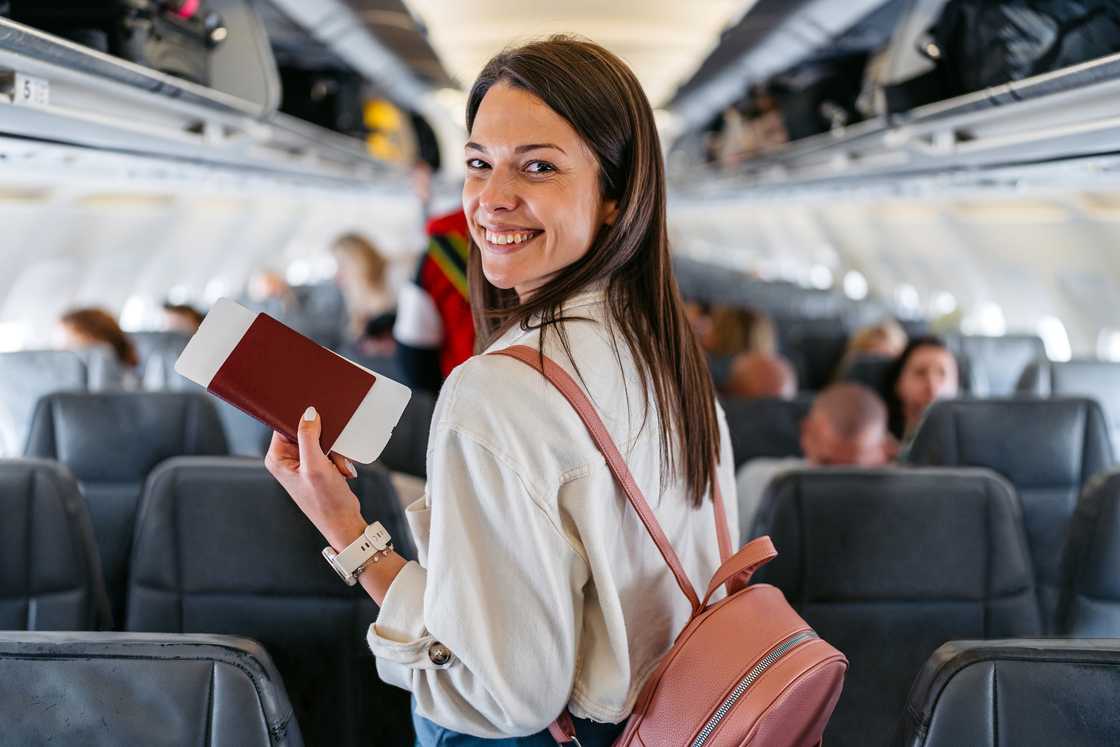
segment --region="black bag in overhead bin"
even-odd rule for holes
[[[877,80],[868,82],[882,92],[875,109],[891,113],[1057,70],[1120,51],[1120,0],[936,0],[911,0],[911,8],[875,67]]]
[[[208,86],[210,82],[210,56],[213,49],[225,39],[227,33],[220,15],[212,11],[205,0],[10,0],[12,19],[30,26],[168,74]]]

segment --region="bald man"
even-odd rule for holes
[[[829,386],[817,396],[808,414],[802,422],[800,440],[804,458],[776,459],[755,459],[746,464],[738,471],[737,482],[741,537],[745,543],[750,537],[755,514],[769,483],[781,474],[790,470],[825,466],[877,467],[888,462],[894,457],[897,447],[888,430],[886,405],[871,389],[853,382],[843,382]]]
[[[791,364],[780,355],[761,352],[751,352],[738,355],[732,360],[729,373],[725,382],[725,393],[731,396],[745,398],[768,398],[793,399],[797,393],[797,381],[796,374]]]

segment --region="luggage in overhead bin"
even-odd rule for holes
[[[770,91],[777,103],[788,139],[792,141],[842,127],[860,120],[855,104],[860,90],[867,55],[862,53],[805,64],[779,76],[770,82]]]
[[[280,108],[284,113],[331,130],[355,137],[364,138],[368,131],[365,124],[363,110],[363,83],[361,78],[354,74],[336,70],[314,70],[284,67],[280,70],[283,94]]]
[[[863,109],[877,88],[881,93],[872,108],[891,113],[1053,71],[1120,51],[1120,4],[1113,0],[930,0],[911,0],[912,8],[899,27],[889,46],[870,67],[873,71],[861,99]]]
[[[225,40],[228,33],[221,15],[215,12],[207,0],[10,0],[12,19],[16,21],[168,74],[204,85],[210,85],[210,57],[214,49]]]

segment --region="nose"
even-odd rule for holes
[[[486,181],[479,195],[479,205],[487,213],[493,213],[511,211],[517,208],[518,199],[513,179],[494,172]]]

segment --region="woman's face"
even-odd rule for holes
[[[916,349],[909,358],[900,376],[895,390],[903,407],[907,430],[912,429],[931,403],[938,399],[955,397],[958,392],[958,370],[955,358],[948,350],[934,346],[924,346]]]
[[[463,205],[471,235],[480,252],[483,272],[490,283],[501,289],[513,288],[523,299],[564,268],[584,256],[601,226],[614,218],[614,203],[602,200],[597,159],[569,123],[531,93],[500,82],[488,90],[479,107],[465,152],[467,171],[463,192]]]

